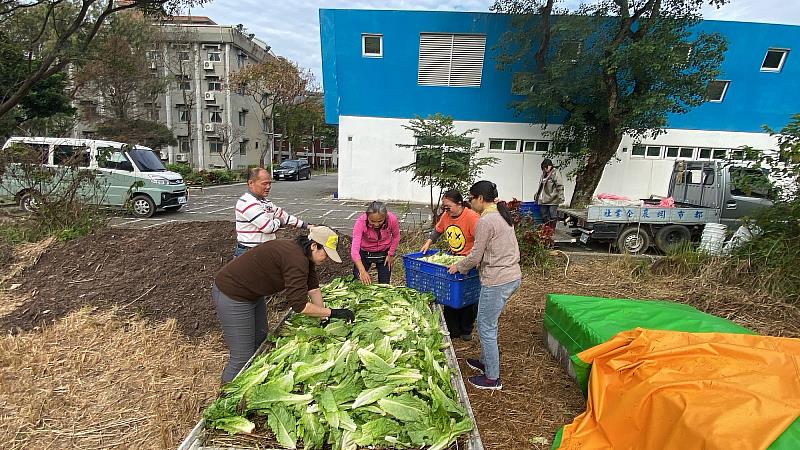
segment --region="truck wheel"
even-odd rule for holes
[[[680,225],[668,225],[656,231],[655,239],[655,243],[659,250],[665,253],[688,244],[691,240],[691,232],[686,226]]]
[[[144,195],[140,195],[133,198],[132,203],[132,211],[135,217],[146,218],[152,217],[155,212],[156,207],[153,201],[149,197]]]
[[[651,246],[651,238],[645,229],[636,226],[632,226],[624,229],[619,235],[617,239],[617,247],[621,253],[636,254],[642,254]]]

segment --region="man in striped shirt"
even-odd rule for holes
[[[272,183],[270,172],[263,168],[254,168],[249,171],[247,183],[248,191],[239,198],[235,208],[237,243],[234,253],[235,257],[260,244],[276,238],[275,233],[281,227],[289,227],[308,228],[308,224],[275,205],[267,199]]]

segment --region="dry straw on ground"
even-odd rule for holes
[[[174,448],[198,420],[202,410],[217,395],[218,379],[226,355],[218,328],[197,339],[186,336],[168,313],[142,320],[128,310],[117,311],[105,307],[72,312],[45,326],[0,337],[0,439],[4,449],[55,448]],[[510,300],[500,320],[501,377],[505,388],[499,392],[468,390],[485,448],[494,450],[545,449],[559,427],[569,422],[584,410],[584,401],[577,387],[545,349],[542,336],[542,318],[547,292],[610,297],[666,299],[690,304],[703,311],[733,320],[762,334],[800,337],[800,308],[714,278],[713,268],[698,276],[663,269],[654,275],[649,262],[630,259],[568,261],[562,253],[549,271],[532,269],[526,274],[520,291]],[[466,341],[456,340],[454,345],[465,377],[473,374],[463,360],[479,355],[479,340]],[[408,234],[399,253],[417,251],[425,236]],[[202,273],[186,272],[186,282],[198,285],[208,281]],[[10,302],[26,302],[19,289],[5,292]],[[393,282],[403,283],[402,263],[398,257]],[[53,271],[52,283],[68,283],[61,272]],[[138,256],[149,261],[147,253]]]
[[[190,341],[176,331],[174,320],[155,326],[137,319],[122,320],[110,311],[96,312],[82,309],[42,329],[0,338],[0,441],[5,449],[81,448],[87,449],[134,448],[174,448],[196,421],[201,411],[215,395],[224,355],[220,338],[209,336],[204,342]]]

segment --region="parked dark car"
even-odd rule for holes
[[[279,180],[283,179],[288,180],[293,179],[291,180],[310,179],[311,177],[311,169],[307,160],[284,160],[273,172],[273,179]]]

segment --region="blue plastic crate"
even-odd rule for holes
[[[457,309],[473,304],[478,302],[480,291],[480,282],[477,269],[472,269],[466,276],[459,273],[450,275],[447,271],[447,267],[420,260],[419,258],[437,253],[434,249],[425,253],[417,252],[403,255],[403,260],[405,271],[406,285],[421,292],[428,292],[433,294],[437,303]]]
[[[542,218],[540,212],[539,206],[537,202],[522,202],[519,206],[519,214],[522,216],[528,216],[532,218],[535,222],[540,223],[542,222]]]

